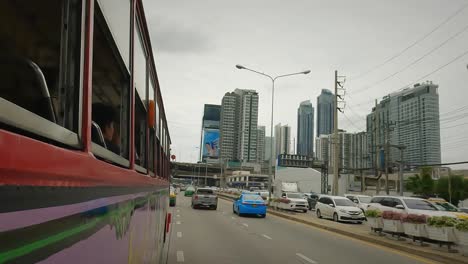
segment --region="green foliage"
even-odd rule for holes
[[[421,176],[418,174],[414,175],[416,176],[409,177],[408,181],[406,185],[407,190],[411,191],[416,194],[427,196],[433,195],[434,191],[434,181],[432,178],[432,169],[429,167],[424,167],[421,171]]]
[[[445,216],[433,216],[435,217],[430,217],[428,220],[428,224],[429,226],[442,227],[453,227],[457,225],[458,221],[457,219],[451,217]]]
[[[461,231],[468,232],[468,220],[464,219],[462,220],[458,220],[458,222],[455,227],[456,227],[457,230]]]
[[[463,176],[454,175],[450,176],[451,187],[451,191],[452,203],[456,204],[460,201],[468,198],[468,182],[465,182]],[[435,190],[438,195],[448,201],[450,200],[448,188],[449,182],[448,177],[441,177],[437,182]]]
[[[370,209],[365,212],[365,216],[369,218],[377,218],[382,216],[382,212],[380,210],[376,210]]]

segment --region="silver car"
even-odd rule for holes
[[[208,188],[197,188],[197,189],[193,195],[191,205],[194,209],[202,207],[207,207],[215,210],[217,209],[218,199],[217,195],[216,195],[212,189]]]

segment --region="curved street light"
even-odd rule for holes
[[[309,70],[293,73],[288,74],[280,75],[273,77],[272,76],[259,71],[254,70],[243,66],[239,64],[238,63],[235,67],[238,69],[243,70],[247,70],[264,76],[269,78],[272,82],[272,93],[271,114],[270,138],[271,136],[270,145],[270,158],[268,168],[269,168],[268,187],[269,198],[268,203],[271,201],[271,195],[272,177],[273,175],[271,163],[273,159],[273,124],[274,112],[273,114],[274,106],[274,95],[275,81],[279,78],[296,75],[303,74],[308,74],[312,71]]]

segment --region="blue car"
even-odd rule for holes
[[[233,206],[233,213],[237,214],[240,216],[244,214],[259,215],[263,218],[266,216],[267,207],[264,201],[261,196],[257,194],[247,193],[243,193],[239,198],[234,201]]]

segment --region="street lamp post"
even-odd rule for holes
[[[268,202],[272,201],[271,200],[271,196],[272,178],[273,174],[272,170],[273,152],[273,125],[274,111],[273,113],[274,107],[274,93],[275,83],[276,79],[289,76],[303,74],[308,74],[312,71],[308,70],[289,74],[280,75],[275,77],[273,77],[269,75],[252,69],[250,69],[241,65],[236,65],[236,68],[242,70],[247,70],[264,76],[269,78],[272,82],[272,93],[271,114],[270,135],[271,139],[270,150],[269,170],[268,185],[268,198],[269,198]]]

